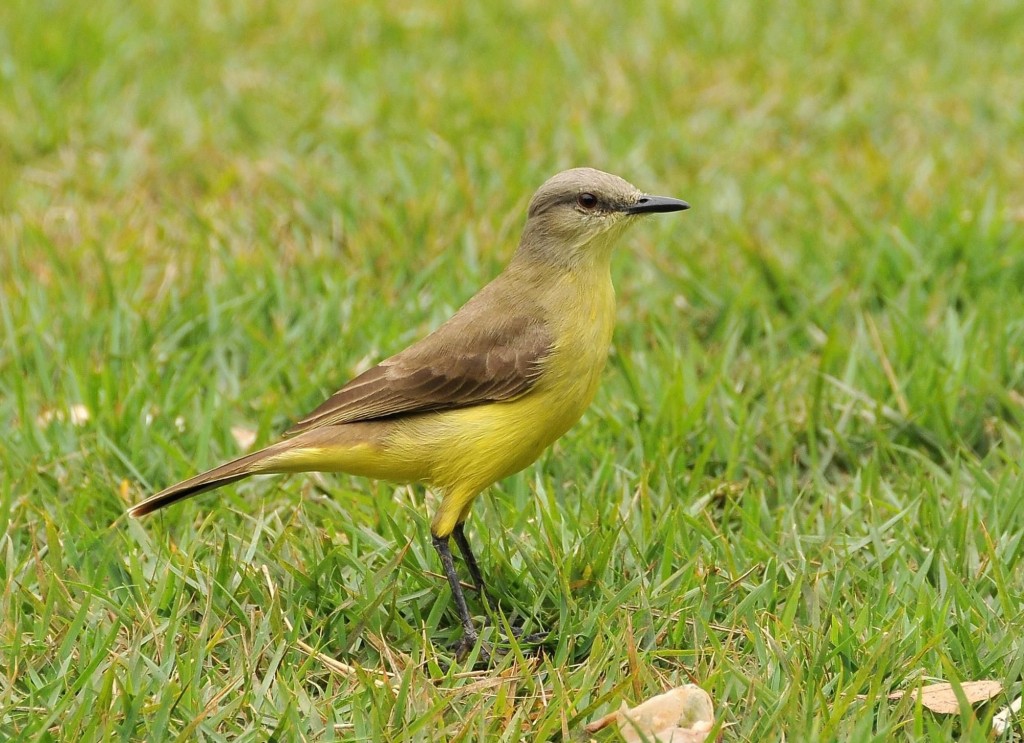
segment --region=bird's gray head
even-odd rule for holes
[[[647,195],[620,177],[591,168],[575,168],[558,173],[543,184],[534,195],[529,205],[528,218],[519,249],[520,254],[556,262],[574,264],[587,259],[607,259],[610,247],[626,225],[634,221],[634,217],[645,214],[685,210],[690,207],[686,202],[672,198]]]

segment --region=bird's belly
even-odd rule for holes
[[[388,445],[393,454],[410,464],[415,463],[412,468],[429,474],[421,479],[444,490],[478,491],[498,480],[521,470],[536,460],[545,449],[572,426],[580,417],[592,398],[594,392],[582,385],[579,390],[536,391],[513,401],[488,404],[412,417],[402,421]]]

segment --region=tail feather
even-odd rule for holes
[[[128,512],[131,517],[140,517],[178,501],[218,488],[256,474],[265,474],[310,471],[340,471],[383,478],[389,471],[397,475],[403,474],[397,459],[388,460],[387,466],[391,469],[379,467],[367,452],[381,452],[381,444],[391,425],[374,422],[363,422],[316,428],[226,463],[181,482],[155,494],[130,508]],[[417,480],[423,477],[414,469],[399,480]]]
[[[140,517],[176,502],[223,486],[238,481],[261,471],[256,465],[268,457],[269,449],[264,449],[224,464],[180,482],[157,493],[130,508],[127,513],[132,517]]]

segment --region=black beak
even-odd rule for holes
[[[643,195],[635,204],[625,207],[622,211],[628,214],[663,213],[687,210],[691,206],[686,202],[678,199],[667,197]]]

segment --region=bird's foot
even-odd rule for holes
[[[476,632],[471,633],[465,633],[451,646],[451,650],[457,663],[464,663],[471,658],[479,643],[479,648],[475,659],[474,666],[490,666],[493,662],[501,657],[500,653],[496,655],[491,643],[480,640]]]
[[[513,641],[517,645],[520,653],[527,658],[539,658],[544,656],[552,649],[550,643],[551,633],[547,631],[541,631],[525,633],[521,623],[509,626],[511,638],[503,636],[503,644],[510,645]]]
[[[551,636],[551,632],[543,630],[526,634],[524,634],[522,627],[513,627],[513,635],[519,643],[531,646],[535,646],[535,651],[539,652],[543,651],[546,644]]]
[[[525,618],[514,614],[510,617],[506,617],[501,613],[498,602],[487,594],[483,594],[487,603],[488,617],[485,621],[485,626],[495,626],[502,635],[507,639],[503,631],[507,625],[509,635],[518,642],[530,645],[542,645],[551,635],[550,631],[541,630],[536,632],[524,633]]]
[[[548,642],[552,633],[545,631],[524,633],[521,621],[514,624],[508,624],[508,633],[500,630],[485,632],[485,639],[481,639],[477,632],[463,634],[450,648],[457,663],[463,663],[472,658],[476,650],[475,666],[480,667],[492,666],[511,652],[513,642],[517,647],[519,652],[525,657],[542,657],[548,650]],[[495,627],[491,622],[486,622],[485,627]]]

